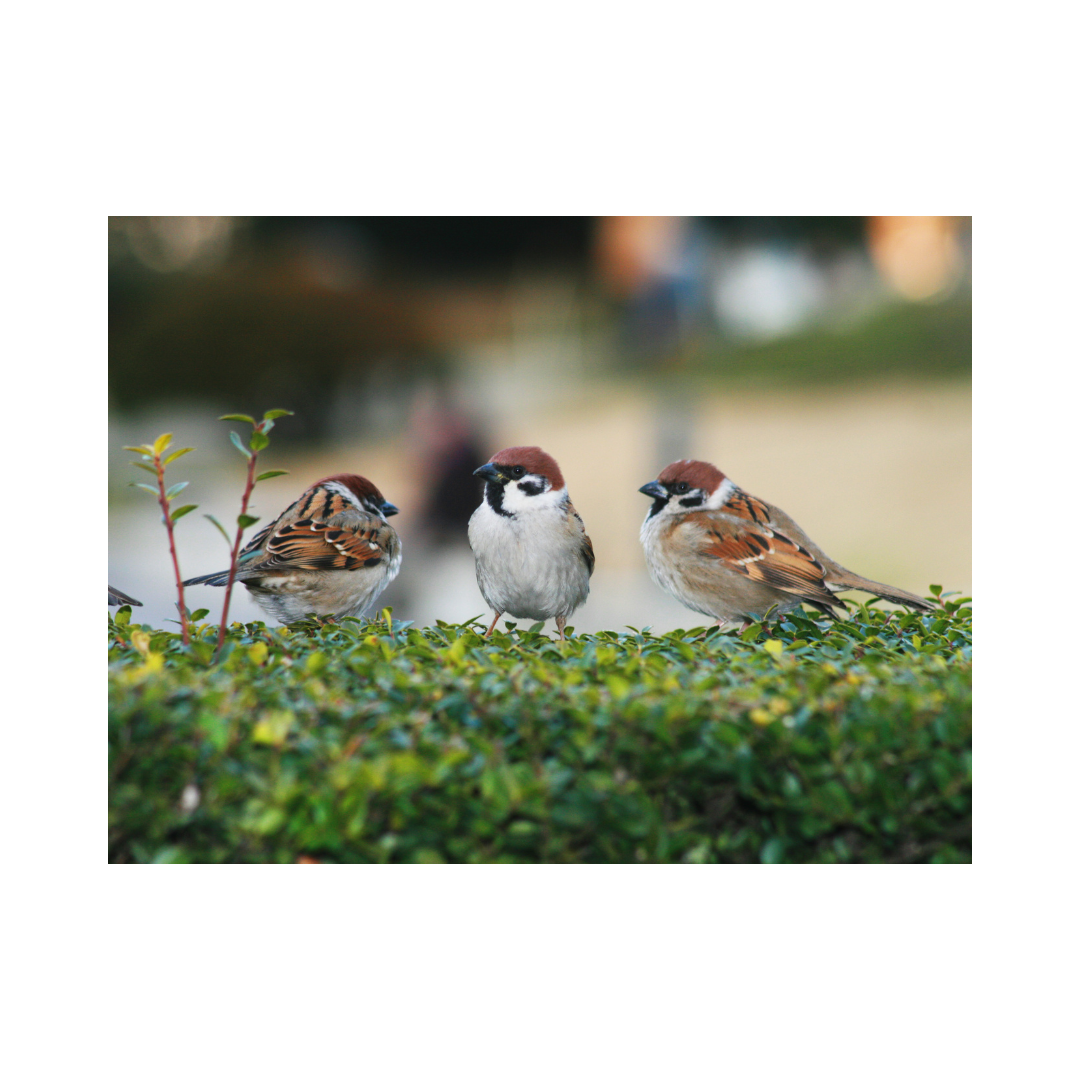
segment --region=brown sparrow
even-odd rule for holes
[[[108,606],[121,606],[125,605],[138,606],[143,606],[141,602],[128,596],[121,591],[109,585],[108,588]]]
[[[719,626],[738,619],[743,629],[775,606],[784,614],[804,602],[835,617],[835,593],[855,588],[924,611],[932,606],[912,593],[855,575],[825,555],[783,511],[743,491],[711,463],[682,459],[666,467],[657,479],[638,489],[655,500],[639,533],[650,573],[655,582],[687,607],[716,619]]]
[[[586,600],[595,560],[592,544],[570,500],[558,465],[552,457],[536,446],[518,446],[502,450],[474,473],[486,481],[483,501],[469,519],[468,537],[475,556],[478,586],[485,601],[496,613],[486,635],[490,636],[502,614],[543,621],[554,616],[561,640],[565,640],[564,628],[568,616]]]
[[[398,512],[369,480],[357,475],[339,474],[317,481],[274,521],[265,527],[239,552],[236,579],[243,583],[263,610],[285,624],[312,614],[320,616],[357,616],[372,604],[399,572],[402,548],[396,531],[385,520]],[[227,585],[229,570],[190,579],[182,584]]]

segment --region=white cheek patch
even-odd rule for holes
[[[566,488],[554,489],[548,488],[539,494],[531,495],[520,489],[519,483],[535,484],[542,483],[547,486],[546,479],[529,474],[518,481],[510,481],[505,486],[502,505],[504,510],[512,514],[533,512],[539,510],[560,507],[567,499]]]
[[[707,498],[704,504],[704,509],[715,510],[723,507],[737,489],[737,487],[730,479],[725,478],[713,494]]]

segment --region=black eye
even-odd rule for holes
[[[513,467],[510,471],[513,478],[517,479],[523,477],[525,474],[525,468],[519,465]]]
[[[675,485],[674,491],[678,494],[683,494],[689,491],[689,484],[686,482],[680,482]]]

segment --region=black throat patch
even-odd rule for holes
[[[656,498],[651,507],[648,516],[650,519],[661,511],[668,503],[669,499]]]
[[[503,508],[504,486],[501,482],[489,481],[485,485],[485,499],[489,506],[498,514],[511,519],[514,515]]]

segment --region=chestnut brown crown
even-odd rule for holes
[[[551,456],[537,446],[516,446],[503,449],[491,457],[490,463],[502,467],[522,466],[527,472],[545,477],[554,491],[565,487],[565,482],[559,466]]]
[[[702,489],[710,494],[714,493],[726,477],[720,470],[710,463],[685,459],[670,464],[659,475],[658,482],[666,487],[670,488],[681,482],[687,483],[691,489]]]
[[[342,473],[329,476],[318,481],[311,487],[317,487],[323,484],[334,482],[338,483],[350,490],[360,501],[379,506],[387,501],[371,481],[359,475]]]

